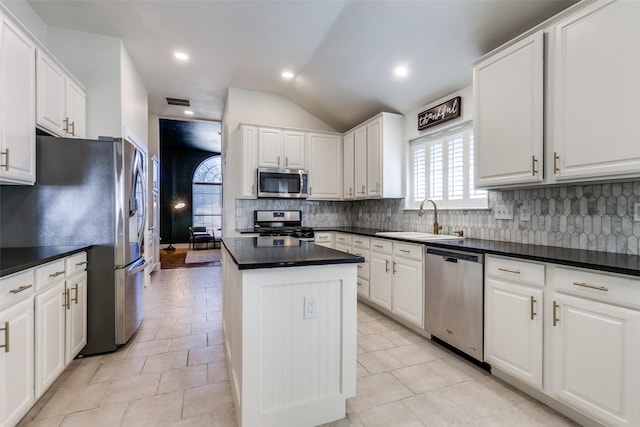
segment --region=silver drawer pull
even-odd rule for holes
[[[362,283],[358,282],[357,283],[358,286],[362,286]]]
[[[78,266],[87,265],[88,263],[88,261],[81,261],[83,262],[79,262],[74,265]]]
[[[593,285],[582,282],[573,282],[573,285],[581,287],[589,288],[590,289],[594,289],[606,292],[608,291],[608,288],[603,286]]]
[[[411,252],[410,250],[400,249],[398,250],[401,252],[408,253],[412,253]]]
[[[357,265],[358,270],[359,269],[362,269],[363,268],[362,265]]]
[[[12,294],[16,294],[28,289],[32,287],[34,285],[23,285],[15,289],[10,290],[9,292]]]
[[[532,296],[530,296],[530,319],[533,320],[534,320],[534,318],[537,314],[538,313],[534,311],[534,304],[538,301]]]
[[[522,273],[518,270],[514,270],[506,268],[498,268],[499,271],[507,272],[509,273],[520,274]]]
[[[0,348],[4,348],[5,353],[8,353],[10,350],[10,323],[5,321],[4,328],[0,328],[0,331],[4,331],[5,333],[5,343],[4,345],[0,345]]]
[[[374,244],[374,247],[382,249],[384,247],[381,245]]]
[[[64,269],[63,271],[59,271],[54,273],[49,274],[49,277],[56,277],[65,273]]]
[[[355,240],[355,243],[361,244],[364,242],[357,240]]]

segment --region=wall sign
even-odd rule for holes
[[[461,116],[461,97],[458,96],[418,114],[418,131],[423,130],[443,123]]]

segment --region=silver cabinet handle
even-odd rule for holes
[[[71,127],[71,129],[69,133],[73,136],[75,136],[75,121],[74,121],[72,122],[71,122],[69,126]]]
[[[381,245],[374,244],[374,247],[382,249],[384,247]]]
[[[394,260],[393,263],[393,274],[396,274],[397,273],[396,266],[397,263]]]
[[[554,174],[556,174],[560,171],[559,170],[558,162],[560,158],[557,153],[558,152],[554,152],[554,156],[553,163]]]
[[[278,156],[277,159],[277,165],[280,166],[280,158],[282,157]]]
[[[23,285],[15,289],[10,290],[9,292],[12,294],[16,294],[21,292],[32,287],[33,285],[29,284],[31,285]]]
[[[536,165],[537,167],[537,160],[534,154],[532,157],[532,176],[536,176],[536,175],[538,172]]]
[[[400,252],[409,253],[410,255],[411,251],[409,250],[403,249],[399,249]]]
[[[5,333],[5,343],[4,345],[0,345],[0,348],[4,348],[5,353],[8,353],[10,350],[10,323],[5,321],[4,328],[0,328],[0,331],[4,331]]]
[[[560,306],[555,302],[557,301],[553,301],[553,326],[556,326],[559,321],[558,317],[557,316],[557,311]]]
[[[78,284],[75,284],[73,288],[71,289],[75,291],[75,297],[73,298],[71,298],[71,302],[75,302],[76,306],[78,303]]]
[[[74,265],[78,266],[87,265],[88,263],[88,261],[82,261],[84,262],[79,262]],[[149,227],[152,228],[154,227]]]
[[[532,295],[530,298],[530,316],[531,320],[534,320],[534,318],[537,314],[534,310],[534,305],[537,301],[536,300]]]
[[[8,172],[9,168],[9,148],[8,148],[4,151],[0,152],[0,155],[4,155],[5,157],[5,162],[4,164],[0,164],[0,167],[4,167]]]
[[[385,272],[389,272],[389,260],[385,260]]]
[[[285,157],[285,166],[288,167],[288,157]]]
[[[359,269],[362,269],[363,268],[362,265],[357,265],[358,270]]]
[[[518,270],[514,270],[507,268],[498,268],[499,271],[507,272],[509,273],[520,274],[522,273]]]
[[[582,282],[573,282],[573,285],[576,286],[592,289],[598,290],[606,292],[608,291],[608,288],[604,286],[593,285]]]
[[[362,286],[362,283],[358,282],[357,283],[358,286]]]
[[[365,185],[362,185],[362,194],[364,195],[366,191],[365,190]]]
[[[69,290],[64,290],[66,291],[62,293],[64,300],[62,306],[63,307],[68,310],[70,309],[69,292]]]
[[[49,277],[53,277],[52,278],[56,277],[65,273],[64,269],[63,271],[59,271],[54,273],[49,274]]]
[[[63,130],[65,133],[69,133],[68,126],[69,128],[69,122],[68,117],[65,117],[63,120]]]

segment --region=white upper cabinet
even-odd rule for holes
[[[497,187],[504,185],[543,182],[543,103],[544,81],[544,34],[539,31],[475,65],[473,70],[474,82],[474,123],[476,186],[481,187]]]
[[[241,125],[240,129],[242,141],[241,142],[241,156],[242,165],[240,173],[240,188],[239,195],[243,198],[256,198],[257,194],[256,188],[257,182],[258,152],[258,127],[247,125]]]
[[[381,142],[382,121],[380,117],[366,124],[367,136],[367,160],[366,164],[367,168],[367,197],[380,197],[382,192],[382,181],[382,140]]]
[[[355,199],[367,198],[367,191],[366,187],[367,183],[367,132],[366,126],[363,125],[354,131],[354,183]]]
[[[320,200],[342,200],[342,153],[343,149],[340,135],[313,133],[307,134],[310,150],[309,185],[309,199]]]
[[[258,164],[262,167],[290,168],[295,169],[304,169],[306,166],[305,156],[306,156],[305,132],[301,131],[287,130],[260,127],[258,130]]]
[[[34,42],[14,24],[6,19],[0,13],[0,183],[23,184],[33,184],[36,178],[35,173],[35,69],[35,54],[36,48]]]
[[[57,60],[39,48],[37,54],[37,103],[36,124],[43,129],[55,135],[63,137],[76,137],[80,138],[85,136],[86,120],[86,102],[84,89],[70,77]]]
[[[355,198],[354,165],[354,132],[349,132],[343,136],[343,196],[344,200],[351,200]]]
[[[550,177],[558,181],[615,178],[640,175],[640,119],[640,50],[637,45],[640,38],[640,3],[635,1],[601,1],[590,5],[569,16],[556,24],[550,33],[550,60],[552,148],[549,152]]]

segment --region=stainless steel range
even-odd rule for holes
[[[302,213],[298,210],[275,211],[267,210],[256,210],[254,213],[254,231],[259,232],[261,236],[288,236],[307,241],[314,241],[314,230],[310,227],[302,226]]]

